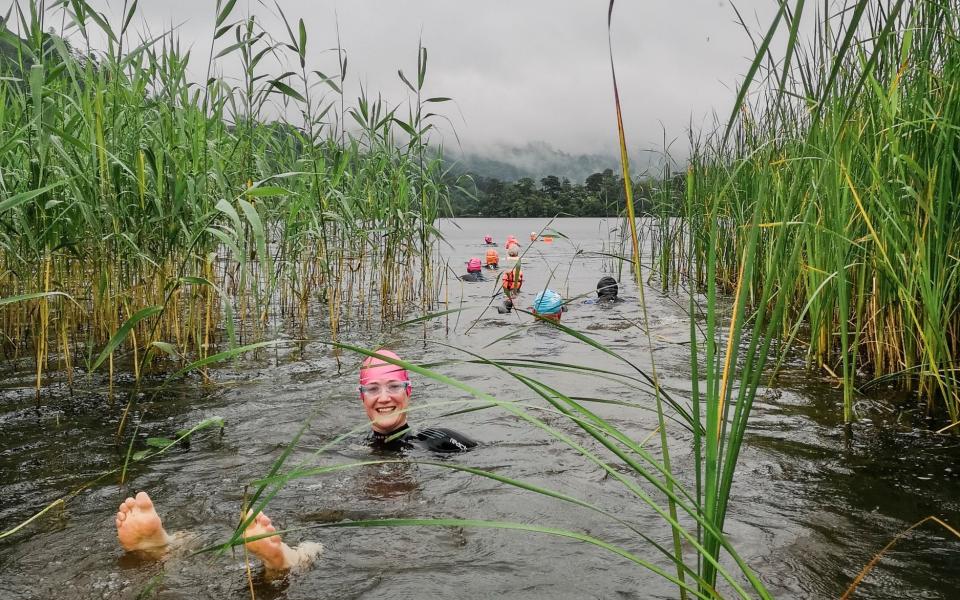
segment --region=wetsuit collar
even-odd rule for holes
[[[409,423],[404,423],[404,424],[388,432],[381,433],[375,430],[371,430],[371,435],[370,437],[371,441],[379,443],[386,443],[388,439],[393,437],[395,441],[403,437],[403,434],[407,433],[410,429]]]

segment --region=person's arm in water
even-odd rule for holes
[[[413,437],[420,442],[422,446],[431,451],[441,453],[446,453],[463,452],[478,446],[478,442],[460,433],[450,429],[444,428],[427,428],[415,434]]]
[[[393,431],[385,432],[372,431],[367,440],[373,448],[380,450],[398,451],[415,447],[421,447],[430,451],[440,453],[449,453],[466,451],[480,445],[476,441],[465,435],[451,429],[438,427],[427,428],[415,433],[408,424],[404,424]]]

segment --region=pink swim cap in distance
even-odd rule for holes
[[[481,263],[480,259],[476,257],[471,257],[467,263],[467,272],[477,272],[481,270]]]
[[[401,366],[386,362],[376,357],[370,356],[365,359],[361,364],[359,376],[360,385],[365,385],[371,381],[388,376],[399,381],[409,381],[409,372]],[[379,349],[375,353],[398,360],[402,360],[393,352],[387,349]]]
[[[493,239],[491,235],[485,235],[484,238],[484,242],[488,244],[492,242],[492,238]]]

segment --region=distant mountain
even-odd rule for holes
[[[514,181],[527,176],[537,181],[549,175],[554,175],[561,178],[565,177],[574,183],[582,183],[589,175],[608,169],[619,170],[619,159],[613,155],[589,154],[571,154],[555,149],[546,142],[535,141],[520,145],[498,144],[482,151],[469,151],[463,154],[451,154],[448,146],[446,156],[449,161],[456,163],[453,168],[455,173],[468,172],[505,181]]]

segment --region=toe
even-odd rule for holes
[[[142,491],[136,495],[135,502],[138,508],[145,510],[150,510],[153,506],[152,501],[146,492]]]

